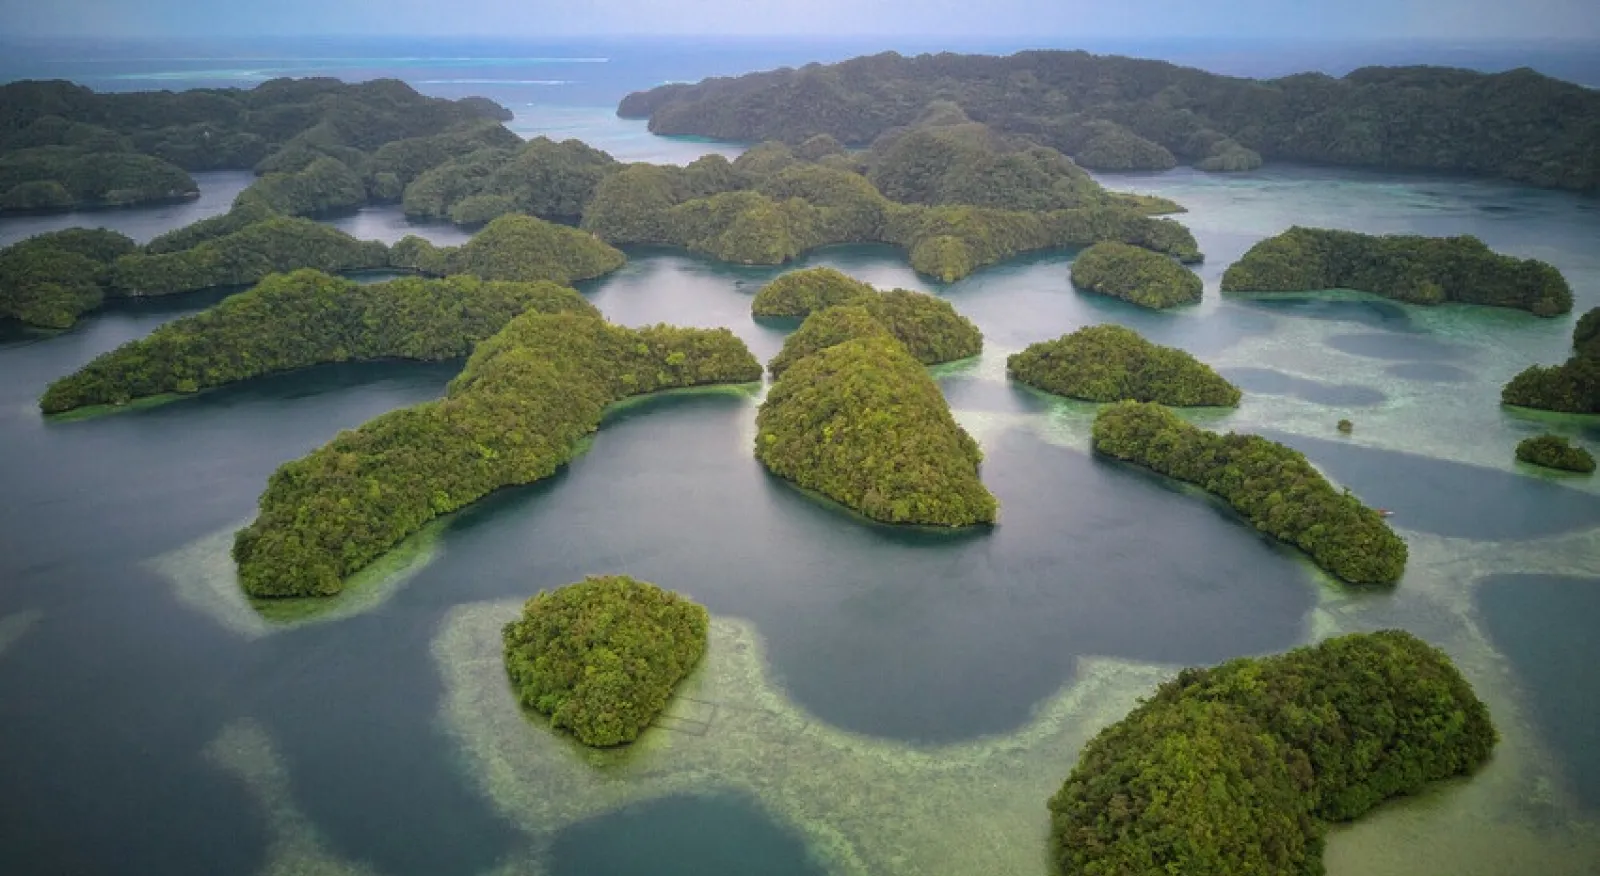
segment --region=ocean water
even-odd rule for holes
[[[1002,523],[988,534],[933,534],[872,525],[766,475],[750,453],[759,390],[689,393],[642,401],[612,413],[588,452],[549,481],[495,495],[410,541],[389,570],[318,616],[272,622],[239,598],[226,548],[276,466],[381,412],[438,396],[459,364],[374,363],[284,374],[145,409],[74,421],[42,420],[33,404],[44,386],[100,353],[216,302],[222,293],[113,304],[64,334],[0,331],[0,873],[87,873],[1045,873],[1045,800],[1070,770],[1079,745],[1180,666],[1284,649],[1338,633],[1401,625],[1448,650],[1491,707],[1504,740],[1482,774],[1392,806],[1330,837],[1330,874],[1592,874],[1600,853],[1600,758],[1592,744],[1600,646],[1588,630],[1600,560],[1600,488],[1593,479],[1542,475],[1511,460],[1516,440],[1545,429],[1600,442],[1594,418],[1536,416],[1500,409],[1497,387],[1523,366],[1562,358],[1574,320],[1468,307],[1421,308],[1337,292],[1266,300],[1222,299],[1219,273],[1255,241],[1296,222],[1362,230],[1476,234],[1498,250],[1550,259],[1573,283],[1578,312],[1600,304],[1600,210],[1593,199],[1481,181],[1275,166],[1219,177],[1188,171],[1103,177],[1106,185],[1176,198],[1207,256],[1203,304],[1160,314],[1071,290],[1071,252],[1035,253],[946,286],[916,276],[892,247],[836,247],[805,256],[874,283],[942,295],[984,330],[984,355],[935,372],[959,420],[985,447],[984,480],[1002,501]],[[1342,588],[1202,495],[1087,453],[1094,406],[1051,398],[1005,381],[1007,354],[1095,322],[1118,322],[1210,361],[1247,390],[1242,407],[1201,418],[1211,428],[1261,432],[1300,449],[1332,478],[1383,508],[1412,548],[1407,576],[1393,593]],[[526,49],[412,43],[401,47],[304,46],[243,58],[227,46],[152,53],[149,46],[104,47],[92,55],[6,55],[6,75],[70,75],[100,87],[177,87],[282,74],[400,75],[435,93],[484,93],[517,107],[519,132],[583,137],[626,158],[676,162],[734,146],[657,138],[610,112],[620,94],[661,81],[827,57],[818,46],[651,47],[641,62],[616,45]],[[692,595],[715,617],[707,661],[657,727],[625,754],[578,753],[515,708],[498,661],[498,629],[534,591],[604,572],[631,574]],[[780,348],[786,329],[751,320],[750,297],[782,269],[729,266],[668,249],[634,249],[626,267],[581,289],[613,322],[729,326],[764,360]],[[4,241],[68,224],[113,224],[142,239],[196,218],[179,208],[0,219]],[[375,208],[332,221],[365,238],[423,232],[454,243],[463,233]],[[192,208],[224,206],[244,179],[217,174]]]

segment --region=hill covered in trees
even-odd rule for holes
[[[205,240],[188,249],[154,254],[132,253],[119,258],[114,264],[111,279],[114,294],[126,297],[160,296],[217,287],[250,285],[274,273],[310,268],[329,273],[388,266],[390,250],[381,242],[359,240],[333,227],[307,219],[275,216]]]
[[[1108,406],[1099,412],[1092,427],[1095,452],[1133,463],[1198,486],[1224,499],[1256,528],[1305,551],[1321,568],[1351,584],[1394,584],[1402,576],[1408,555],[1407,545],[1377,514],[1349,493],[1336,491],[1300,452],[1254,435],[1219,435],[1191,425],[1162,405],[1129,401]]]
[[[599,748],[632,742],[666,707],[677,684],[689,673],[706,649],[709,626],[708,611],[683,596],[626,576],[595,577],[536,595],[526,602],[520,617],[503,627],[504,662],[521,705],[549,716],[553,727],[570,731],[581,743]]]
[[[1027,51],[1004,57],[945,53],[908,57],[889,52],[827,65],[819,64],[663,86],[629,95],[618,105],[619,116],[649,119],[650,129],[658,134],[688,134],[743,141],[778,140],[796,145],[821,134],[847,145],[864,146],[896,128],[912,125],[936,102],[949,102],[973,120],[1059,150],[1085,167],[1109,170],[1162,169],[1178,161],[1217,171],[1251,169],[1265,160],[1491,175],[1543,186],[1595,192],[1600,184],[1600,93],[1523,68],[1491,75],[1440,67],[1362,68],[1339,79],[1312,72],[1263,81],[1224,76],[1163,62],[1072,51]]]
[[[471,274],[485,279],[523,281],[546,281],[565,284],[600,276],[621,267],[626,260],[623,254],[590,234],[576,229],[524,215],[504,215],[490,222],[467,242],[459,246],[439,248],[419,237],[408,236],[395,244],[390,255],[391,265],[435,276]]]
[[[1445,238],[1410,235],[1369,235],[1356,232],[1295,226],[1276,236],[1258,242],[1224,273],[1221,285],[1223,292],[1275,292],[1346,289],[1368,292],[1412,304],[1433,305],[1447,302],[1516,308],[1547,317],[1570,312],[1573,300],[1570,288],[1558,270],[1543,261],[1499,255],[1471,235]]]
[[[1118,242],[1106,241],[1089,246],[1075,258],[1071,267],[1071,281],[1075,287],[1119,298],[1147,308],[1160,309],[1201,301],[1204,286],[1199,276],[1158,253]]]
[[[1520,461],[1548,468],[1583,473],[1593,472],[1596,467],[1595,459],[1584,447],[1571,444],[1566,438],[1549,433],[1522,440],[1516,447],[1515,456]]]
[[[1532,366],[1515,376],[1502,390],[1502,403],[1539,409],[1582,414],[1600,413],[1600,306],[1587,311],[1578,321],[1573,331],[1573,354],[1564,364],[1553,366]]]
[[[13,318],[40,327],[60,329],[70,327],[81,314],[99,307],[107,295],[115,260],[136,250],[132,240],[121,234],[101,229],[67,229],[32,237],[0,250],[0,318]]]
[[[628,396],[671,388],[759,380],[762,368],[741,341],[726,329],[703,330],[658,326],[639,329],[616,327],[583,312],[547,314],[529,310],[477,346],[444,398],[385,414],[280,467],[270,478],[256,519],[236,535],[233,552],[245,592],[256,597],[324,596],[339,593],[346,579],[435,518],[472,503],[498,488],[543,480],[572,458],[583,438],[597,429],[606,406]]]
[[[1205,364],[1183,350],[1153,344],[1131,329],[1106,323],[1083,328],[1054,340],[1037,343],[1007,358],[1007,371],[1013,379],[1050,393],[1097,402],[1136,401],[1176,406],[1237,406],[1242,393]]]
[[[476,343],[490,336],[523,311],[576,312],[598,317],[598,311],[574,290],[551,283],[488,282],[468,275],[439,280],[407,278],[365,285],[307,268],[292,273],[272,275],[246,292],[231,296],[212,309],[162,325],[151,334],[98,357],[76,372],[51,383],[39,403],[47,415],[94,404],[117,404],[166,393],[187,393],[276,372],[328,363],[385,359],[440,360],[466,357]]]
[[[1486,762],[1499,738],[1486,707],[1445,654],[1405,631],[1387,630],[1336,637],[1277,656],[1234,660],[1211,669],[1187,669],[1085,746],[1070,776],[1049,803],[1055,862],[1066,875],[1180,873],[1186,876],[1235,876],[1239,874],[1321,874],[1324,823],[1355,820],[1388,800],[1417,792],[1434,781],[1469,774]]]

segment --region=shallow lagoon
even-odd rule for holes
[[[881,284],[943,294],[985,330],[985,355],[937,371],[954,410],[987,451],[983,476],[1003,504],[994,532],[956,535],[874,527],[764,474],[749,452],[757,396],[739,391],[682,394],[633,404],[611,415],[588,453],[549,482],[496,495],[418,540],[405,571],[346,613],[296,627],[262,622],[230,587],[226,545],[275,466],[382,411],[439,395],[454,366],[387,364],[314,369],[111,416],[46,423],[32,405],[45,384],[109,348],[216,301],[216,294],[114,305],[60,336],[11,331],[0,338],[0,581],[0,776],[0,869],[159,872],[575,872],[616,850],[615,872],[655,872],[662,838],[709,862],[766,854],[818,872],[1043,872],[1044,799],[1070,768],[1076,746],[1177,665],[1280,650],[1333,632],[1403,625],[1450,650],[1493,708],[1506,740],[1485,774],[1393,808],[1331,838],[1331,874],[1418,873],[1585,872],[1600,855],[1590,711],[1599,696],[1583,622],[1600,563],[1600,489],[1593,480],[1539,476],[1511,461],[1515,440],[1546,428],[1595,440],[1592,421],[1501,411],[1497,387],[1519,368],[1561,358],[1573,321],[1462,307],[1423,309],[1347,294],[1225,301],[1215,293],[1221,270],[1255,240],[1295,222],[1377,231],[1477,234],[1494,247],[1554,261],[1572,281],[1580,310],[1600,303],[1600,211],[1584,199],[1487,183],[1287,168],[1229,177],[1180,172],[1108,178],[1108,184],[1177,198],[1208,256],[1203,304],[1159,314],[1070,289],[1067,253],[1034,254],[945,287],[916,277],[889,247],[834,247],[806,257]],[[1408,576],[1392,594],[1341,589],[1201,496],[1086,453],[1094,406],[1054,399],[1004,381],[1007,353],[1101,320],[1120,322],[1207,359],[1247,390],[1239,411],[1195,414],[1207,427],[1266,432],[1303,450],[1332,477],[1385,508],[1413,547]],[[629,755],[584,757],[516,713],[494,657],[497,629],[522,597],[591,573],[629,573],[692,594],[719,618],[712,656],[670,718]],[[788,327],[751,321],[748,299],[776,270],[724,266],[674,251],[634,250],[625,269],[583,290],[615,322],[730,326],[764,359],[776,352]],[[352,232],[385,240],[409,227],[392,211],[344,218]],[[148,238],[174,220],[123,210],[79,219],[114,218]],[[6,235],[59,226],[53,218],[4,221]],[[734,824],[754,848],[725,845]]]

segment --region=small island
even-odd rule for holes
[[[1587,311],[1578,321],[1573,332],[1573,354],[1564,364],[1553,366],[1533,366],[1516,375],[1502,390],[1502,404],[1569,413],[1588,414],[1600,413],[1600,306]]]
[[[939,387],[903,345],[863,324],[871,334],[823,348],[790,364],[774,383],[757,416],[756,456],[771,472],[881,522],[952,527],[994,522],[998,504],[979,479],[978,468],[982,455],[977,443],[955,422]]]
[[[505,667],[521,705],[549,717],[552,727],[568,731],[586,746],[607,747],[632,742],[664,711],[678,683],[693,669],[707,648],[709,613],[701,606],[677,594],[627,576],[595,577],[536,595],[527,601],[519,618],[506,624],[503,630]]]
[[[337,229],[308,219],[276,215],[200,242],[188,249],[158,253],[131,253],[116,260],[112,272],[113,294],[123,297],[152,297],[226,286],[245,286],[258,282],[270,274],[306,268],[332,273],[386,267],[389,262],[388,248],[381,242],[359,240]]]
[[[270,276],[251,289],[228,298],[212,309],[162,325],[149,335],[101,355],[76,372],[51,383],[39,402],[45,414],[55,414],[90,405],[119,405],[137,399],[171,393],[190,393],[267,374],[329,363],[391,359],[434,361],[466,357],[476,343],[498,332],[510,319],[527,310],[545,313],[574,312],[599,317],[599,312],[573,289],[551,283],[488,282],[467,275],[438,280],[407,278],[365,285],[309,269]]]
[[[1592,473],[1597,466],[1593,456],[1587,449],[1570,443],[1566,438],[1547,433],[1525,439],[1518,444],[1515,452],[1516,458],[1520,461],[1547,468],[1580,473]]]
[[[815,311],[836,305],[852,303],[877,295],[876,289],[871,285],[853,278],[836,269],[827,267],[816,267],[787,272],[762,286],[757,292],[751,304],[752,316],[764,318],[803,318]]]
[[[1317,565],[1335,577],[1350,584],[1387,585],[1396,583],[1403,574],[1408,554],[1406,543],[1387,525],[1379,514],[1348,493],[1336,491],[1300,452],[1255,435],[1219,435],[1191,425],[1162,405],[1129,401],[1102,408],[1093,425],[1093,448],[1099,454],[1133,463],[1178,480],[1194,484],[1223,499],[1256,528],[1305,551]]]
[[[606,406],[627,397],[672,388],[759,381],[762,366],[728,329],[687,329],[661,325],[638,329],[618,327],[581,312],[546,313],[524,312],[477,347],[442,399],[387,413],[280,467],[270,478],[255,520],[236,535],[233,551],[242,587],[252,597],[331,596],[341,591],[347,578],[438,517],[467,506],[495,490],[545,479],[574,456],[583,438],[598,429]]]
[[[1048,393],[1098,402],[1139,401],[1174,406],[1238,406],[1241,391],[1186,351],[1150,343],[1133,330],[1112,323],[1086,327],[1054,340],[1036,343],[1007,359],[1007,371],[1013,379]]]
[[[1204,286],[1199,276],[1166,257],[1142,248],[1111,241],[1093,244],[1078,255],[1071,265],[1071,281],[1075,287],[1118,298],[1143,307],[1157,310],[1201,301]]]
[[[1549,318],[1571,311],[1573,301],[1570,287],[1557,269],[1542,261],[1499,255],[1473,236],[1431,237],[1412,235],[1379,235],[1295,226],[1276,236],[1260,241],[1225,271],[1220,288],[1227,293],[1267,293],[1347,289],[1366,292],[1412,304],[1464,303],[1520,309]]]
[[[41,328],[62,329],[71,327],[80,315],[100,307],[108,292],[112,264],[119,258],[137,250],[132,240],[121,234],[101,229],[68,229],[34,236],[0,250],[0,318],[12,318]]]
[[[391,252],[390,265],[434,276],[469,274],[485,279],[527,282],[546,281],[564,285],[610,273],[625,264],[625,255],[590,234],[570,227],[524,215],[505,215],[491,221],[462,246],[440,248],[421,238],[409,235],[395,244]]]
[[[1320,873],[1325,824],[1357,819],[1388,800],[1417,792],[1432,782],[1472,773],[1486,762],[1499,738],[1487,709],[1445,654],[1403,630],[1386,630],[1334,638],[1278,656],[1235,660],[1210,669],[1187,669],[1085,746],[1070,776],[1049,803],[1054,857],[1063,874],[1182,873],[1186,876]]]

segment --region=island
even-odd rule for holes
[[[1106,406],[1098,413],[1093,426],[1093,447],[1097,453],[1144,467],[1163,475],[1195,485],[1221,498],[1257,529],[1305,551],[1318,566],[1344,582],[1361,585],[1387,585],[1397,583],[1404,571],[1409,549],[1377,513],[1347,492],[1337,491],[1299,452],[1255,435],[1219,435],[1188,424],[1169,409],[1158,404],[1129,401]]]
[[[101,306],[110,285],[111,265],[120,257],[136,251],[132,240],[121,234],[102,229],[81,229],[75,228],[37,235],[0,250],[0,318],[11,318],[42,328],[63,329],[71,327],[80,315]]]
[[[1571,444],[1566,438],[1547,433],[1525,439],[1516,446],[1515,456],[1520,461],[1547,468],[1580,473],[1592,473],[1596,467],[1595,459],[1587,449]]]
[[[120,405],[136,399],[171,393],[189,393],[263,375],[329,363],[391,359],[434,361],[467,357],[475,344],[497,332],[514,317],[529,310],[545,313],[576,312],[599,318],[599,312],[573,289],[546,282],[488,282],[468,275],[441,279],[405,278],[365,285],[310,269],[272,275],[246,292],[231,296],[212,309],[164,324],[149,335],[95,358],[81,369],[50,384],[39,403],[45,414],[55,414],[90,405]]]
[[[869,299],[878,293],[870,284],[855,279],[834,268],[816,267],[786,272],[762,286],[751,301],[752,316],[766,318],[803,318],[816,311],[833,306]]]
[[[1325,824],[1357,819],[1388,800],[1420,791],[1432,782],[1470,774],[1486,762],[1499,738],[1487,709],[1445,653],[1403,630],[1345,635],[1275,656],[1237,659],[1211,669],[1185,669],[1123,719],[1101,731],[1084,748],[1070,776],[1049,802],[1053,856],[1063,874],[1181,873],[1187,876],[1320,873]]]
[[[1573,301],[1570,287],[1557,269],[1542,261],[1498,255],[1473,236],[1431,237],[1412,235],[1372,235],[1355,232],[1295,226],[1276,236],[1260,241],[1224,272],[1221,287],[1224,293],[1289,292],[1346,289],[1366,292],[1412,304],[1431,305],[1450,302],[1522,309],[1539,316],[1550,317],[1570,312]]]
[[[233,551],[242,588],[252,597],[330,596],[341,592],[346,578],[375,560],[430,521],[472,503],[498,489],[548,478],[580,449],[582,439],[597,429],[607,405],[630,396],[673,388],[760,380],[762,367],[741,341],[726,329],[686,329],[662,325],[638,329],[618,327],[586,314],[526,311],[477,347],[442,399],[387,413],[280,467],[270,478],[255,520],[236,535]]]
[[[1058,149],[1084,166],[1107,170],[1161,170],[1180,160],[1210,171],[1250,170],[1264,160],[1496,176],[1531,184],[1592,192],[1600,189],[1600,173],[1591,159],[1600,141],[1600,93],[1523,68],[1493,74],[1431,66],[1360,68],[1338,78],[1314,72],[1261,80],[1222,75],[1160,61],[1044,49],[1005,56],[945,53],[904,56],[892,51],[838,62],[669,84],[628,95],[618,104],[619,116],[648,119],[651,132],[667,135],[693,135],[745,142],[777,140],[796,145],[823,134],[846,146],[866,146],[893,129],[913,124],[936,103],[944,103],[1001,131]]]
[[[1555,366],[1533,366],[1516,375],[1502,390],[1502,404],[1568,413],[1589,414],[1600,413],[1600,306],[1587,311],[1578,321],[1573,332],[1573,354],[1565,363]]]
[[[485,279],[516,281],[547,281],[564,285],[601,276],[622,267],[626,256],[587,232],[525,215],[507,215],[494,219],[462,246],[440,248],[417,236],[409,235],[395,244],[390,253],[390,265],[436,276],[471,274]]]
[[[866,328],[872,334],[820,349],[788,365],[772,386],[757,415],[756,457],[773,473],[880,522],[955,527],[994,522],[998,504],[977,476],[982,454],[977,444],[954,420],[938,386],[902,343]]]
[[[1199,276],[1166,257],[1142,248],[1111,241],[1091,245],[1076,257],[1071,266],[1071,281],[1075,287],[1118,298],[1143,307],[1159,310],[1179,305],[1200,302],[1203,292],[1203,284]]]
[[[512,116],[505,108],[479,97],[455,101],[425,97],[403,82],[387,78],[349,85],[333,78],[280,79],[264,82],[254,88],[101,93],[64,81],[21,81],[0,85],[0,104],[9,109],[0,120],[0,211],[125,206],[194,198],[199,192],[192,171],[254,170],[263,177],[247,190],[287,215],[309,215],[399,197],[402,183],[465,147],[448,143],[445,154],[429,153],[425,142],[441,137],[482,138]]]
[[[359,240],[337,229],[308,219],[275,215],[217,237],[208,238],[187,249],[152,254],[136,252],[118,258],[111,275],[112,294],[122,297],[152,297],[219,287],[246,286],[260,281],[270,274],[308,268],[330,273],[386,267],[389,263],[389,249],[381,242]]]
[[[1010,378],[1049,393],[1096,402],[1139,401],[1174,406],[1237,406],[1241,398],[1240,390],[1184,350],[1153,344],[1132,330],[1112,323],[1086,327],[1051,341],[1039,342],[1007,358],[1007,370]]]
[[[610,155],[577,140],[555,141],[540,136],[525,142],[513,135],[510,143],[486,144],[479,148],[451,147],[449,157],[419,175],[404,188],[403,206],[407,216],[429,219],[446,219],[460,225],[478,224],[511,212],[574,221],[581,217],[602,179],[623,166]]]
[[[548,716],[552,727],[570,732],[580,743],[599,748],[631,743],[665,710],[677,685],[699,661],[707,646],[710,617],[706,609],[682,596],[628,576],[590,577],[583,581],[537,594],[527,601],[519,617],[505,625],[502,632],[505,666],[519,702],[526,708]]]

